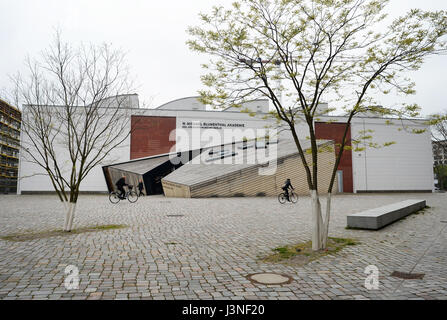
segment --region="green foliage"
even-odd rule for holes
[[[335,254],[347,246],[359,245],[358,241],[356,239],[328,237],[328,246],[326,250],[314,251],[312,250],[312,246],[310,241],[304,243],[300,243],[292,245],[287,245],[271,249],[274,253],[261,259],[265,262],[278,263],[289,263],[303,265],[320,258],[329,254]]]
[[[29,241],[59,236],[68,236],[76,234],[88,233],[92,232],[112,230],[126,228],[129,226],[123,225],[111,225],[101,225],[89,227],[85,227],[71,230],[70,232],[66,232],[61,230],[53,230],[38,232],[29,232],[17,233],[4,236],[1,236],[0,239],[10,241],[20,242],[25,241]]]
[[[203,83],[208,87],[225,91],[229,94],[223,100],[222,92],[212,94],[204,101],[215,104],[223,104],[225,99],[247,100],[262,96],[275,100],[275,95],[265,88],[272,88],[274,80],[279,78],[291,81],[290,89],[283,88],[285,95],[295,96],[301,111],[312,115],[324,94],[339,93],[341,88],[352,88],[352,92],[362,92],[363,88],[387,94],[394,90],[407,95],[414,94],[414,82],[402,77],[402,71],[409,69],[416,70],[420,67],[425,57],[445,49],[447,45],[441,39],[447,32],[447,15],[445,11],[431,12],[413,10],[396,20],[382,33],[377,32],[375,26],[384,22],[387,0],[301,1],[267,0],[242,0],[234,2],[230,8],[214,7],[211,12],[200,14],[202,25],[187,28],[191,38],[187,43],[191,50],[209,54],[216,57],[204,66],[208,73],[202,77]],[[413,114],[417,111],[409,107],[407,111]],[[379,113],[387,113],[387,108],[382,108]],[[284,67],[278,71],[278,62]],[[200,92],[205,96],[211,92]]]
[[[312,132],[314,122],[330,111],[321,112],[316,109],[321,101],[343,101],[349,123],[355,115],[365,112],[372,112],[382,117],[413,118],[420,116],[420,107],[415,104],[404,105],[399,109],[378,106],[373,99],[379,93],[387,94],[394,92],[404,95],[415,94],[415,83],[405,76],[408,70],[418,70],[426,57],[446,51],[447,15],[446,11],[428,12],[420,10],[412,10],[396,19],[387,27],[383,27],[388,0],[240,0],[227,7],[216,7],[209,13],[200,15],[201,25],[188,28],[190,39],[186,42],[191,50],[209,55],[211,59],[204,67],[206,74],[202,76],[202,81],[208,89],[200,92],[202,102],[218,107],[237,104],[259,98],[269,98],[275,110],[262,118],[266,120],[272,118],[278,124],[286,124],[293,130],[297,121],[305,121]],[[394,142],[374,143],[372,132],[365,132],[353,141],[351,149],[358,152],[368,148],[390,147]],[[404,126],[398,129],[417,134],[424,133],[419,127],[413,130]],[[316,157],[319,151],[311,149],[309,153]],[[276,85],[279,78],[282,82],[280,86]],[[307,181],[317,180],[316,175]],[[394,124],[390,119],[385,124]],[[304,161],[308,168],[311,164]]]
[[[385,123],[387,125],[392,125],[395,123],[390,120],[386,120]]]
[[[386,142],[382,145],[385,147],[386,147],[396,144],[396,142],[394,141],[389,141],[391,142]]]
[[[426,132],[428,130],[426,129],[420,129],[412,128],[412,133],[417,134],[421,134]]]

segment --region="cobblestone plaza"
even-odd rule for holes
[[[338,195],[333,198],[330,236],[357,239],[361,244],[346,247],[335,255],[327,255],[302,267],[262,262],[260,258],[271,253],[274,247],[308,241],[311,237],[311,210],[309,197],[301,197],[297,204],[280,205],[275,198],[231,198],[183,199],[154,196],[140,198],[137,203],[121,202],[116,205],[111,204],[105,195],[80,196],[73,228],[115,224],[127,225],[126,228],[43,238],[19,242],[0,239],[0,299],[257,299],[447,299],[447,195],[443,193],[423,194],[382,194]],[[0,196],[0,236],[30,232],[41,232],[63,228],[64,209],[55,196],[9,196]],[[378,231],[346,230],[346,215],[407,199],[426,199],[429,208],[418,214],[414,214]],[[263,285],[251,282],[246,276],[260,272],[273,272],[287,275],[293,278],[292,282],[282,285]],[[379,289],[371,290],[365,289],[365,267],[375,264],[379,271]],[[65,267],[72,264],[79,269],[79,289],[69,290],[65,287]],[[405,280],[390,276],[395,271],[426,274],[422,280]]]

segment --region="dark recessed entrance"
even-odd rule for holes
[[[133,186],[138,191],[137,185],[141,182],[143,182],[143,194],[150,195],[163,194],[161,179],[166,176],[200,153],[200,149],[195,151],[189,151],[174,153],[159,155],[106,166],[103,166],[103,171],[109,192],[116,191],[115,183],[124,175],[126,178],[128,184]]]

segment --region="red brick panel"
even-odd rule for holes
[[[137,116],[132,116],[131,121],[131,136],[130,159],[134,159],[144,157],[170,152],[171,148],[175,143],[175,141],[169,141],[170,132],[176,128],[176,117]]]
[[[346,125],[345,123],[324,123],[316,122],[315,127],[316,139],[321,139],[334,140],[336,144],[341,144]],[[352,162],[352,154],[351,150],[344,150],[338,169],[343,171],[343,191],[353,193],[353,185]],[[347,138],[346,136],[347,141],[346,145],[351,147],[351,135],[350,128],[348,128]],[[336,155],[338,155],[339,147],[336,147]]]

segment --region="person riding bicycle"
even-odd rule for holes
[[[289,189],[290,187],[293,191],[294,189],[292,185],[291,186],[291,181],[288,177],[287,179],[284,186],[282,187],[282,191],[283,190],[286,197],[287,201],[290,201],[289,194]]]
[[[122,175],[122,176],[115,184],[120,193],[118,196],[122,199],[125,199],[125,193],[126,193],[123,187],[129,185],[126,183],[126,179],[125,175]]]

